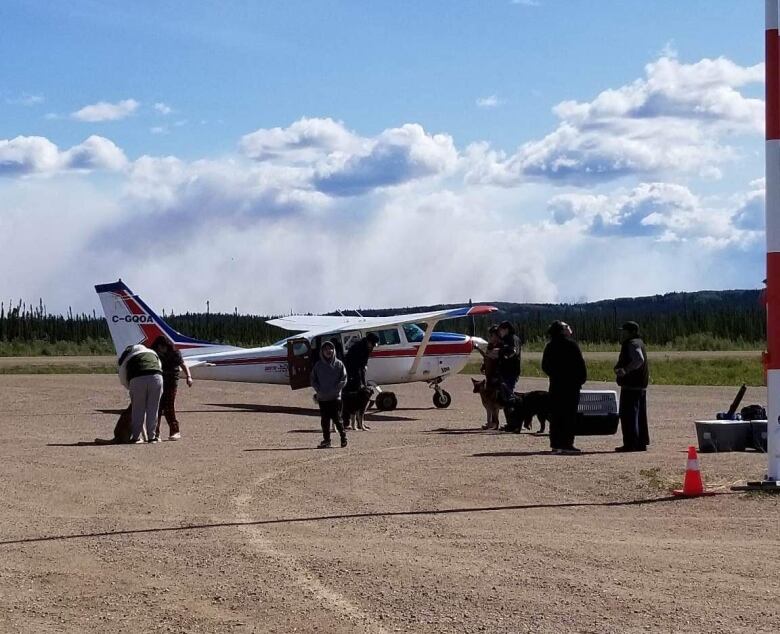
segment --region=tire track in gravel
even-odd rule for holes
[[[304,591],[313,595],[324,608],[337,611],[363,632],[374,634],[389,634],[387,630],[366,612],[339,592],[327,586],[292,555],[278,548],[260,527],[248,525],[239,528],[248,535],[251,546],[266,556],[282,564],[293,582]],[[253,489],[306,465],[314,463],[322,463],[345,458],[348,454],[336,455],[301,461],[263,474],[253,482]],[[252,506],[253,496],[251,492],[238,494],[234,499],[234,504],[237,510],[236,520],[249,524],[252,520],[247,511]],[[394,447],[385,449],[397,449],[401,447]]]

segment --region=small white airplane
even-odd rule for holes
[[[193,339],[174,330],[151,310],[138,295],[133,294],[120,278],[118,282],[94,286],[100,299],[117,355],[129,345],[140,343],[150,345],[159,336],[165,336],[178,348],[195,379],[276,384],[289,384],[293,390],[309,386],[310,373],[316,353],[325,340],[333,341],[339,357],[370,331],[380,339],[370,358],[367,371],[367,381],[374,390],[377,410],[391,410],[397,407],[397,396],[391,391],[382,391],[381,386],[424,381],[434,390],[433,403],[439,409],[451,405],[452,396],[441,387],[442,380],[464,368],[474,347],[487,345],[483,339],[455,333],[434,332],[435,327],[441,320],[487,314],[498,310],[492,306],[481,305],[421,313],[382,317],[342,316],[292,316],[269,320],[269,324],[298,333],[269,346],[247,349]]]

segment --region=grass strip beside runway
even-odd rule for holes
[[[651,380],[653,384],[668,385],[735,386],[745,383],[750,386],[764,386],[763,374],[760,357],[702,358],[666,358],[662,356],[658,359],[649,354]],[[614,382],[614,360],[587,360],[588,380]],[[522,377],[544,377],[539,360],[524,360],[522,364]],[[480,363],[470,363],[463,370],[464,374],[479,374]]]

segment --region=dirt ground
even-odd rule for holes
[[[690,500],[670,500],[666,487],[682,478],[688,445],[696,440],[692,421],[727,408],[735,389],[652,386],[649,397],[653,445],[646,454],[614,454],[621,437],[579,437],[582,456],[552,456],[545,435],[481,432],[483,412],[466,376],[447,382],[455,401],[449,410],[434,410],[429,389],[419,384],[398,388],[399,410],[370,415],[371,432],[353,432],[347,449],[317,450],[319,422],[308,393],[269,386],[202,382],[180,392],[179,408],[184,440],[153,445],[93,446],[92,438],[109,436],[126,394],[112,375],[0,376],[0,632],[777,632],[780,628],[780,496],[729,494]],[[704,482],[724,487],[740,479],[762,477],[767,463],[763,455],[749,452],[701,455]],[[744,403],[765,403],[765,391],[750,388]],[[522,389],[541,388],[543,381],[522,380]]]

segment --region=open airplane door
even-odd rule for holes
[[[313,364],[312,359],[311,345],[306,338],[295,338],[287,340],[287,353],[289,382],[292,389],[295,390],[310,386],[310,376]]]

